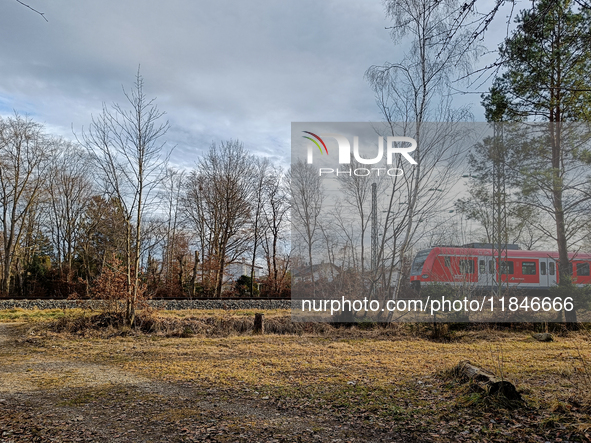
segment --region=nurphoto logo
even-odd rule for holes
[[[384,137],[378,135],[377,152],[373,158],[363,157],[360,152],[359,137],[353,135],[353,157],[358,164],[367,165],[376,165],[384,161],[384,151],[387,165],[392,166],[396,154],[400,155],[411,165],[418,164],[410,154],[417,148],[417,142],[413,138],[401,136],[386,136],[386,146],[384,150]],[[307,145],[307,164],[313,164],[316,147],[322,156],[330,154],[324,139],[331,138],[336,141],[338,148],[338,164],[342,165],[351,163],[351,144],[349,138],[342,134],[332,133],[317,134],[309,131],[301,131],[307,135],[301,136],[310,141]],[[367,168],[363,167],[350,170],[325,167],[319,167],[319,176],[331,174],[342,175],[369,176],[374,172],[378,177],[382,171],[391,176],[399,176],[404,174],[403,170],[397,167],[391,168],[381,167]],[[365,155],[368,151],[375,151],[375,149],[367,148],[362,150]]]

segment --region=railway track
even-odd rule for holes
[[[182,301],[186,300],[191,301],[263,301],[268,300],[272,301],[291,300],[291,297],[222,297],[224,298],[214,297],[207,298],[203,297],[168,297],[164,298],[149,298],[150,301]],[[0,301],[5,300],[39,301],[46,300],[97,300],[101,299],[80,298],[74,299],[70,299],[62,297],[54,298],[46,297],[42,298],[28,297],[12,297],[8,298],[0,298]]]

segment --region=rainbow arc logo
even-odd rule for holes
[[[312,138],[307,136],[303,136],[303,138],[305,138],[313,142],[319,149],[322,155],[324,153],[321,147],[315,139],[317,139],[322,145],[323,146],[326,153],[328,156],[328,151],[326,146],[323,140],[317,135],[311,132],[307,131],[303,131],[303,132],[311,135],[315,138]]]

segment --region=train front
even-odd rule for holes
[[[426,249],[418,252],[411,266],[411,271],[410,275],[411,287],[418,292],[421,286],[421,282],[429,281],[429,275],[425,269],[425,264],[429,256],[433,249]]]

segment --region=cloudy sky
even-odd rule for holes
[[[170,146],[177,145],[171,161],[179,166],[191,166],[211,143],[238,138],[252,151],[266,155],[283,164],[289,161],[290,125],[292,121],[381,121],[371,90],[363,76],[369,66],[399,59],[404,49],[392,44],[381,0],[308,0],[288,1],[266,0],[237,1],[153,0],[78,0],[28,1],[30,5],[44,12],[49,22],[15,1],[3,0],[0,9],[0,114],[5,115],[17,111],[45,124],[50,131],[69,137],[89,124],[92,114],[98,113],[103,103],[124,102],[122,87],[130,88],[139,65],[148,97],[156,97],[159,108],[167,113],[171,128],[167,136]],[[478,94],[458,98],[465,103],[474,100],[473,112],[477,120],[482,120]]]

